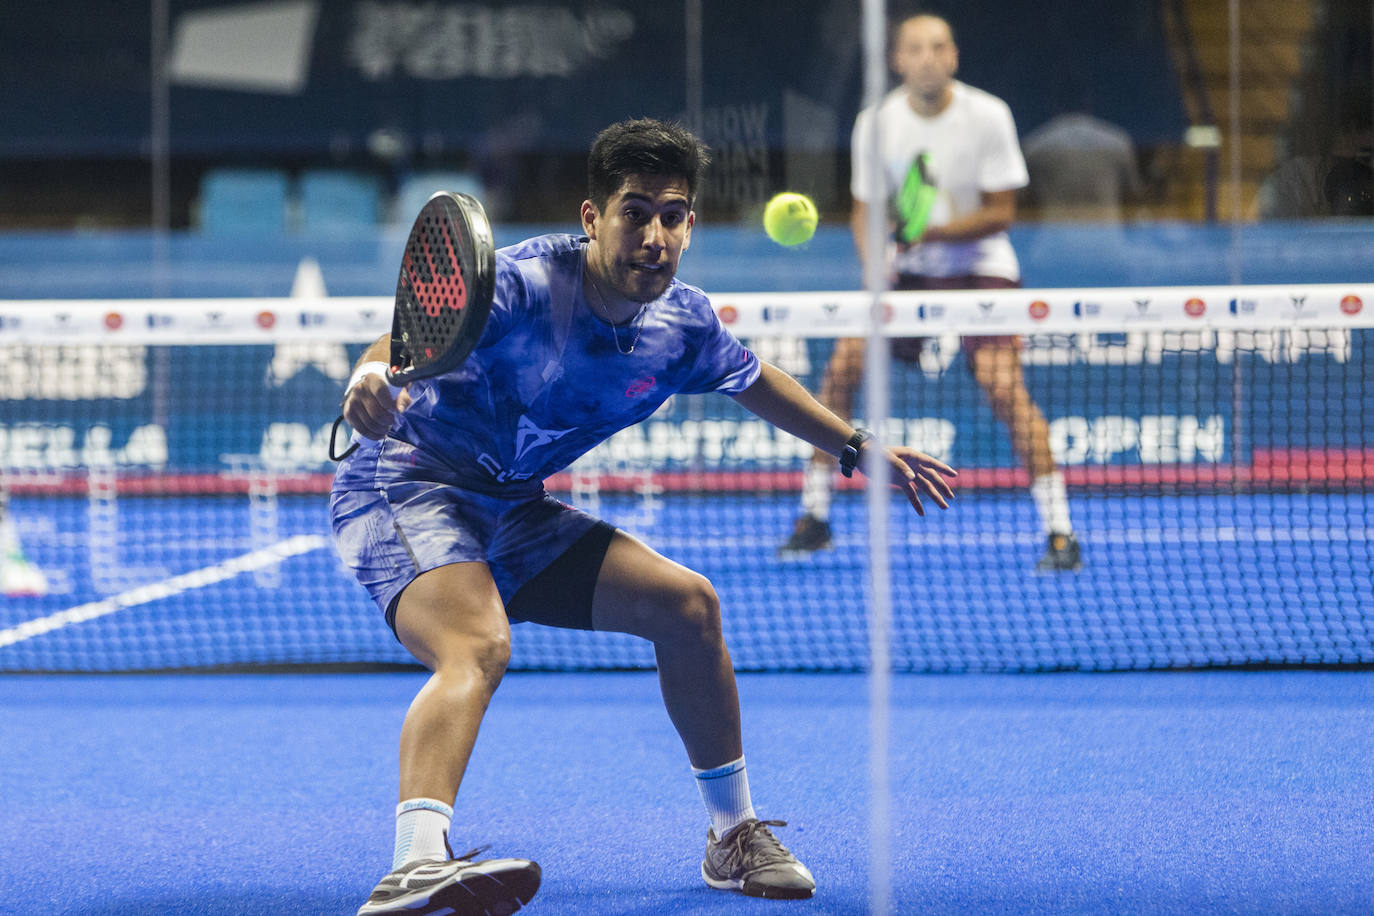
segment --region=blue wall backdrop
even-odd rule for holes
[[[379,229],[317,237],[282,232],[229,235],[176,232],[160,239],[148,232],[0,233],[0,299],[199,297],[254,297],[287,295],[303,257],[317,260],[330,295],[392,295],[395,263],[404,241],[403,229]],[[1374,225],[1361,221],[1323,222],[1246,224],[1238,227],[1190,223],[1090,224],[1022,224],[1011,232],[1028,288],[1366,282],[1374,275]],[[679,275],[710,292],[737,292],[860,289],[861,273],[847,228],[824,224],[810,243],[786,250],[770,242],[758,226],[699,222]],[[538,232],[577,232],[575,212],[563,224],[496,226],[498,243],[506,245]]]
[[[687,109],[685,5],[571,0],[554,5],[518,2],[426,3],[373,0],[299,5],[305,12],[266,23],[247,6],[227,6],[219,0],[171,0],[171,140],[173,153],[324,153],[361,148],[378,128],[392,129],[424,143],[466,147],[581,151],[598,128],[628,115],[679,116]],[[1024,132],[1078,103],[1081,86],[1092,84],[1098,114],[1125,127],[1138,143],[1177,142],[1186,121],[1155,5],[1091,5],[1063,0],[969,0],[945,11],[963,37],[962,77],[1008,99]],[[150,5],[124,3],[118,15],[93,15],[91,3],[56,0],[27,9],[0,34],[0,156],[144,156],[150,133]],[[709,143],[783,145],[785,96],[837,115],[826,127],[830,144],[844,148],[861,95],[859,19],[850,0],[801,0],[780,17],[774,5],[702,0],[704,129]],[[1034,42],[1005,24],[1037,22]],[[213,54],[215,46],[242,45],[236,61]],[[643,91],[644,68],[652,72],[653,92]],[[260,46],[272,53],[257,63]]]

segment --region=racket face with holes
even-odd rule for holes
[[[429,199],[417,217],[407,239],[401,265],[394,304],[389,381],[398,387],[414,380],[442,374],[460,365],[478,343],[490,312],[495,284],[495,249],[491,228],[480,202],[469,196],[440,190]]]

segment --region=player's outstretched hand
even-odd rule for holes
[[[949,500],[953,498],[953,489],[945,478],[958,476],[957,471],[944,463],[928,455],[905,446],[899,446],[885,449],[865,448],[860,461],[866,473],[872,474],[875,462],[884,461],[889,465],[892,484],[902,491],[918,514],[924,517],[925,511],[922,496],[928,497],[942,509],[947,509]]]
[[[396,415],[407,407],[412,399],[407,389],[401,389],[397,395],[383,376],[378,374],[367,374],[347,390],[342,407],[343,416],[350,426],[361,435],[371,440],[380,440],[386,436],[395,420]]]

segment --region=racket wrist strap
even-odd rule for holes
[[[363,363],[354,370],[345,389],[345,396],[357,384],[369,375],[377,375],[386,380],[389,367],[385,361],[372,360]]]

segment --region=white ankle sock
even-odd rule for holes
[[[1048,535],[1070,535],[1073,531],[1069,510],[1065,479],[1060,471],[1055,472],[1037,477],[1033,480],[1030,488],[1041,520],[1043,532]]]
[[[426,798],[415,798],[400,803],[396,810],[396,835],[392,866],[393,871],[408,862],[418,859],[435,859],[446,860],[450,857],[445,843],[453,812],[451,807],[439,801]]]
[[[833,484],[834,467],[828,463],[821,464],[808,460],[804,473],[802,496],[802,508],[806,514],[823,521],[827,521],[830,513]]]
[[[717,838],[742,821],[756,817],[751,800],[745,766],[745,758],[741,758],[721,766],[705,770],[692,768],[697,784],[711,820],[711,825]]]

